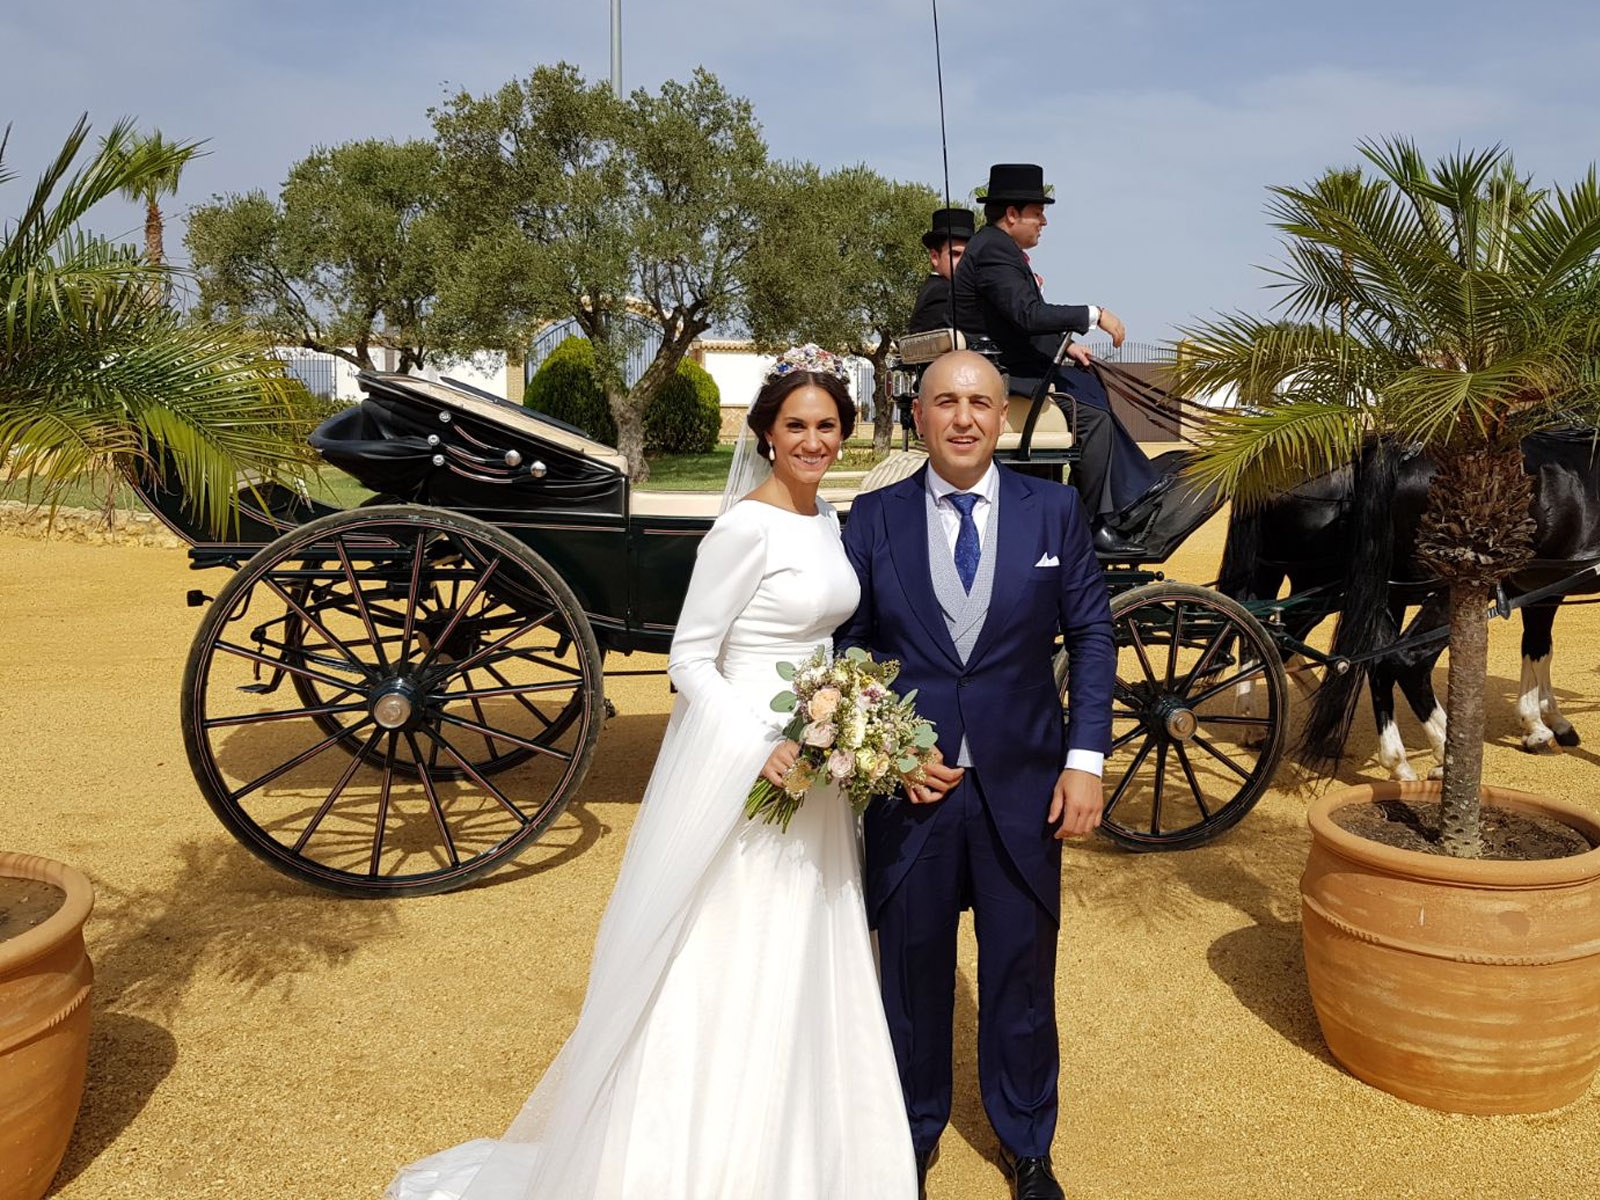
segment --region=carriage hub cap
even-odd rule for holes
[[[1177,741],[1188,741],[1197,732],[1198,722],[1192,710],[1179,704],[1171,704],[1164,707],[1163,718],[1164,725],[1167,735]]]
[[[400,684],[391,684],[375,695],[371,705],[372,716],[380,727],[391,730],[404,728],[411,721],[415,708],[410,689]]]

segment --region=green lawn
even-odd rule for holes
[[[720,491],[724,486],[732,460],[733,446],[721,446],[708,454],[677,455],[656,457],[649,460],[650,476],[645,486],[648,490],[669,491]],[[870,440],[848,442],[835,471],[867,471],[875,463]]]
[[[309,491],[314,498],[339,507],[354,507],[374,494],[343,472],[330,468],[309,481]],[[69,483],[57,500],[60,507],[98,509],[104,508],[107,500],[107,480],[80,476]],[[26,477],[14,480],[0,478],[0,500],[40,502],[43,497],[37,484],[30,488],[32,480]],[[142,501],[126,484],[118,480],[110,489],[112,502],[117,509],[140,512],[147,511]]]

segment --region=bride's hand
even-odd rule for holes
[[[964,769],[959,767],[948,767],[943,764],[942,755],[936,747],[929,761],[910,775],[903,775],[902,780],[909,800],[915,804],[928,804],[942,800],[947,793],[959,783],[964,774]]]
[[[762,777],[781,789],[784,785],[787,774],[796,762],[801,746],[793,740],[786,740],[781,742],[774,748],[760,773]]]

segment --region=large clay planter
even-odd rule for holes
[[[48,1188],[68,1144],[82,1097],[87,1064],[93,970],[85,951],[82,930],[94,902],[91,884],[79,871],[44,858],[0,852],[0,876],[43,881],[66,891],[64,906],[32,930],[0,943],[0,1200],[38,1200]]]
[[[1346,805],[1385,799],[1438,800],[1437,783],[1365,786],[1323,796],[1309,811],[1313,845],[1301,884],[1303,942],[1311,994],[1326,1042],[1336,1058],[1358,1078],[1409,1101],[1440,1110],[1478,1114],[1542,1112],[1569,1103],[1585,1093],[1600,1062],[1600,849],[1564,859],[1532,862],[1469,861],[1390,848],[1353,835],[1333,824],[1329,814]],[[1484,788],[1484,804],[1541,813],[1576,829],[1600,846],[1600,820],[1573,805],[1513,791]]]

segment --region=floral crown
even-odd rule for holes
[[[808,343],[784,351],[764,377],[764,384],[770,384],[796,371],[830,375],[847,384],[851,377],[844,361],[841,357],[813,343]]]

